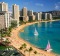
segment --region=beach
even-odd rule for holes
[[[13,29],[11,33],[11,37],[8,37],[8,38],[11,43],[10,45],[11,45],[17,49],[19,51],[24,54],[26,55],[24,56],[29,56],[29,52],[24,53],[24,51],[19,49],[21,46],[21,45],[25,43],[27,45],[27,49],[29,49],[31,46],[33,49],[34,50],[36,50],[38,54],[34,54],[34,52],[32,51],[30,54],[30,56],[56,56],[56,54],[49,52],[47,52],[36,47],[32,45],[18,36],[19,32],[21,32],[24,27],[37,23],[41,22],[39,21],[40,22],[36,22],[28,23],[24,24],[18,27]],[[50,22],[48,21],[40,21],[43,22]],[[54,21],[56,20],[51,20]]]

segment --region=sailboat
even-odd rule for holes
[[[38,36],[38,33],[35,27],[35,30],[34,35]]]
[[[48,52],[51,52],[52,51],[49,40],[46,48],[45,50]]]

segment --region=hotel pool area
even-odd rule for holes
[[[51,47],[53,50],[51,51],[57,54],[60,54],[60,21],[56,21],[54,22],[47,22],[39,23],[28,26],[24,28],[24,32],[20,32],[19,35],[21,38],[27,41],[35,46],[44,50],[46,48],[48,41],[49,40]],[[34,35],[35,27],[39,35],[37,36]]]

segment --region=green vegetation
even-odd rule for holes
[[[53,17],[53,19],[60,19],[60,17]]]
[[[10,44],[9,40],[7,38],[4,37],[9,36],[10,38],[11,32],[11,28],[7,28],[9,29],[6,28],[5,29],[1,29],[0,32],[0,42],[1,40],[0,45],[0,49],[5,49],[7,45],[8,46]],[[5,38],[5,40],[3,39]]]
[[[30,56],[30,52],[33,50],[31,46],[29,49],[29,56]]]
[[[24,52],[28,51],[28,49],[25,49]]]
[[[28,49],[25,49],[24,52],[25,55],[25,52],[28,52]]]
[[[17,26],[17,22],[16,21],[12,21],[11,24],[12,25],[8,28],[2,29],[0,31],[0,38],[1,44],[0,45],[0,49],[5,49],[7,45],[8,47],[9,43],[10,43],[8,39],[5,40],[7,41],[3,41],[3,38],[7,37],[6,36],[10,37],[11,35],[12,28],[15,28]],[[2,44],[6,46],[1,46]]]
[[[13,28],[17,27],[17,21],[12,21],[11,24],[12,25],[8,28],[2,29],[0,30],[0,34],[1,38],[4,37],[9,36],[10,38],[12,29]]]
[[[24,48],[22,46],[18,49],[22,50]]]
[[[21,50],[26,48],[27,45],[25,43],[23,44],[22,45],[19,49]]]
[[[26,22],[22,21],[20,21],[19,24],[22,25],[28,23],[35,22],[39,20],[30,20]]]
[[[27,45],[25,43],[21,45],[23,46],[21,47],[26,48]]]
[[[33,50],[31,46],[29,49],[29,53],[30,52]]]
[[[6,46],[0,46],[0,50],[5,50],[6,48]]]
[[[5,50],[7,48],[12,48],[9,46],[5,46],[7,45],[0,44],[0,50]]]
[[[37,51],[34,51],[34,54],[37,54]]]
[[[30,20],[27,22],[35,22],[39,20],[37,20]]]
[[[20,21],[19,24],[22,25],[27,23],[29,22]]]
[[[35,56],[37,53],[37,51],[34,51]]]
[[[11,29],[9,28],[7,29],[6,27],[5,29],[1,29],[0,32],[1,37],[4,37],[9,36],[10,38],[11,33]]]
[[[16,20],[12,20],[11,23],[11,28],[13,28],[17,27],[17,21]]]
[[[6,45],[7,47],[10,43],[8,39],[7,40],[2,42],[2,44]]]
[[[24,51],[24,55],[26,51],[27,52],[29,52],[29,56],[30,56],[30,54],[33,50],[35,55],[36,53],[37,55],[37,51],[34,51],[32,47],[31,46],[28,50],[26,47],[27,46],[24,42],[24,45],[23,43],[19,49],[23,51]]]

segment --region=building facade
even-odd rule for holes
[[[4,2],[0,2],[0,12],[3,11],[8,11],[8,4]]]
[[[45,20],[47,20],[49,16],[48,17],[48,13],[45,13]]]
[[[24,7],[21,12],[22,18],[23,16],[23,21],[26,22],[30,19],[29,18],[27,14],[27,9],[28,8]]]
[[[54,19],[53,18],[51,12],[50,15],[50,20]]]
[[[8,4],[4,2],[0,2],[0,26],[3,30],[3,28],[8,28],[10,25],[10,12],[8,12]]]
[[[35,15],[36,16],[36,20],[40,20],[38,11]]]
[[[25,6],[22,10],[22,16],[25,16],[23,17],[27,16],[27,8]]]
[[[29,15],[29,21],[34,21],[35,19],[35,15],[31,15],[30,17]]]
[[[52,20],[52,14],[50,13],[45,13],[45,20]]]
[[[10,24],[10,13],[8,12],[0,12],[0,25],[2,29],[5,28],[9,28]]]
[[[15,4],[12,6],[12,11],[13,9],[12,14],[13,19],[17,20],[17,26],[19,26],[19,6]]]
[[[28,16],[32,16],[33,14],[33,10],[29,10],[31,11],[28,11]]]
[[[39,20],[42,20],[42,12],[39,12]]]

